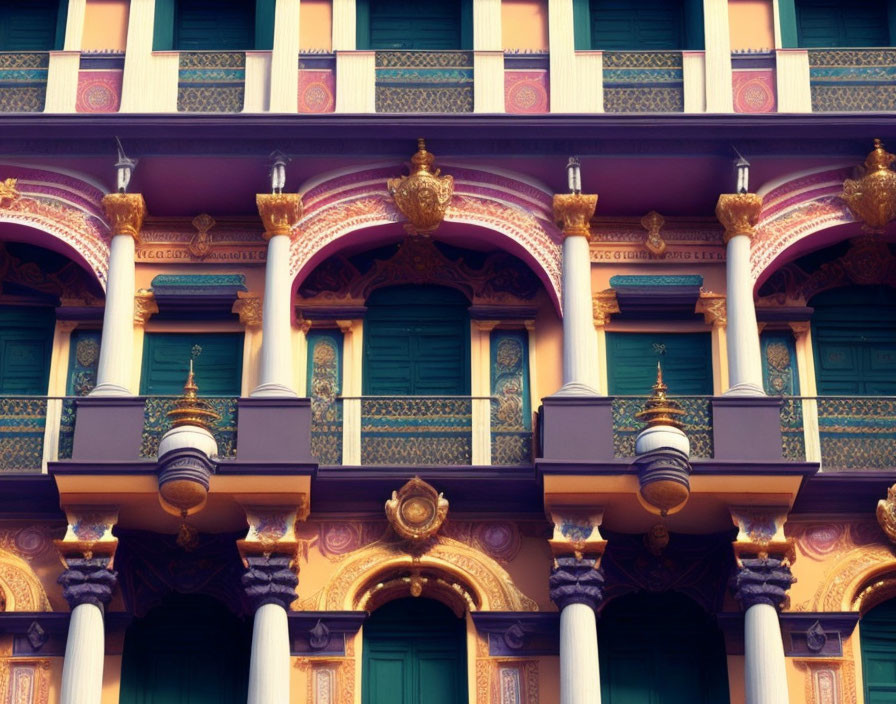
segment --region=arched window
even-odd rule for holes
[[[363,659],[362,704],[464,704],[468,701],[465,623],[439,601],[423,598],[405,598],[390,602],[375,611],[363,626]]]

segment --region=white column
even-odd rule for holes
[[[138,237],[146,211],[145,202],[140,194],[113,193],[104,197],[103,204],[110,222],[112,234],[101,345],[96,387],[90,394],[94,396],[131,396],[130,387],[134,344],[135,286],[135,242]]]
[[[287,613],[280,603],[265,603],[256,610],[254,619],[249,678],[248,704],[288,704],[290,687],[290,646]]]
[[[597,634],[595,614],[591,606],[580,603],[573,603],[565,606],[560,613],[560,704],[601,704]]]
[[[577,112],[577,99],[578,83],[576,71],[577,67],[574,40],[574,24],[572,0],[548,0],[549,61],[550,79],[550,111],[561,113]]]
[[[809,59],[807,49],[777,49],[776,54],[777,111],[781,113],[807,113],[812,112],[812,106]]]
[[[786,675],[785,660],[778,614],[775,608],[768,604],[758,603],[749,607],[745,614],[745,684],[746,704],[788,704],[789,700]]]
[[[98,606],[88,603],[81,603],[72,610],[67,638],[61,685],[60,704],[100,704],[102,696],[103,674],[103,663],[105,654],[103,612]]]
[[[250,396],[297,396],[292,386],[294,377],[292,359],[291,320],[290,303],[291,281],[289,274],[289,258],[290,236],[283,234],[273,234],[268,241],[265,288],[263,303],[261,365],[259,376],[260,382]]]
[[[704,0],[705,70],[706,112],[729,113],[733,112],[733,95],[728,8],[728,0]]]
[[[759,336],[753,296],[753,283],[750,274],[750,235],[739,234],[730,238],[727,245],[726,275],[727,279],[727,340],[730,387],[726,395],[764,395]]]
[[[592,313],[590,247],[588,238],[583,236],[566,236],[563,243],[563,380],[564,388],[574,388],[582,392],[596,394],[599,385],[596,360],[596,344]]]
[[[300,17],[300,0],[277,0],[275,7],[275,23],[273,47],[271,63],[271,79],[270,108],[271,112],[297,113],[298,77]]]

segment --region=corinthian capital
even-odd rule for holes
[[[264,238],[267,240],[274,236],[283,235],[290,236],[294,227],[302,217],[303,207],[299,193],[275,193],[273,194],[257,194],[256,199],[258,210],[265,229]]]
[[[112,236],[121,235],[128,235],[139,241],[140,233],[147,210],[142,194],[118,193],[111,193],[104,196],[102,203],[110,224]]]
[[[590,221],[595,212],[598,199],[598,194],[556,194],[553,198],[553,211],[555,223],[562,228],[564,237],[573,236],[583,236],[590,239]]]
[[[755,232],[754,227],[758,221],[762,205],[762,197],[756,194],[748,193],[739,193],[737,194],[723,194],[719,196],[715,212],[718,220],[724,226],[725,230],[723,238],[725,243],[735,236],[744,235],[751,238]]]

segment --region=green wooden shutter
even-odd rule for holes
[[[893,654],[896,650],[896,601],[890,600],[872,609],[862,617],[859,630],[862,661],[862,674],[865,704],[896,704],[896,659]]]
[[[609,394],[614,395],[648,395],[656,380],[657,362],[662,364],[664,380],[671,395],[713,395],[711,341],[709,333],[606,333],[607,343]]]
[[[194,358],[194,367],[200,395],[207,396],[228,397],[239,396],[241,391],[243,333],[149,333],[145,335],[141,385],[141,395],[178,395],[182,392],[190,359]]]
[[[46,395],[48,391],[49,371],[55,323],[55,315],[52,308],[41,308],[0,306],[0,395]]]
[[[363,391],[365,395],[468,395],[470,387],[469,372],[469,320],[466,299],[457,291],[435,287],[394,287],[376,290],[368,300],[364,331],[364,356]]]
[[[779,8],[778,17],[782,48],[795,48],[799,46],[797,25],[795,0],[779,0],[778,6]]]
[[[885,46],[889,45],[889,27],[887,11],[887,0],[796,0],[796,14],[799,44],[803,47],[864,47]]]
[[[212,50],[217,51],[243,51],[253,48],[255,37],[255,3],[250,0],[177,0],[175,21],[174,40],[175,48],[182,51]]]
[[[275,21],[275,12],[276,0],[256,0],[255,15],[255,32],[254,49],[259,50],[272,50],[273,48]]]
[[[155,0],[153,32],[153,51],[168,51],[174,49],[174,38],[175,12],[176,0]]]
[[[472,45],[472,4],[466,3],[470,9],[465,13],[463,0],[443,0],[431,3],[422,3],[417,0],[369,0],[369,39],[368,48],[376,50],[455,50],[464,48],[464,34],[468,34],[467,41]],[[468,14],[468,23],[462,20]],[[358,28],[360,33],[362,25],[359,21]]]
[[[589,50],[592,48],[591,39],[591,19],[590,0],[573,0],[574,43],[574,47],[576,51]]]
[[[0,5],[0,51],[10,52],[27,51],[48,51],[57,48],[57,42],[64,40],[64,19],[62,23],[63,37],[58,39],[60,12],[67,8],[67,2],[61,3],[57,0],[1,0]]]
[[[679,50],[685,47],[685,15],[683,3],[664,0],[591,0],[591,47],[600,50]]]

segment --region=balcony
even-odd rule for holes
[[[48,52],[0,52],[0,112],[40,112],[44,110],[46,95],[50,56]]]
[[[852,48],[848,49],[807,49],[808,57],[812,112],[859,112],[891,111],[896,109],[896,84],[893,79],[896,68],[896,50],[877,48]]]

